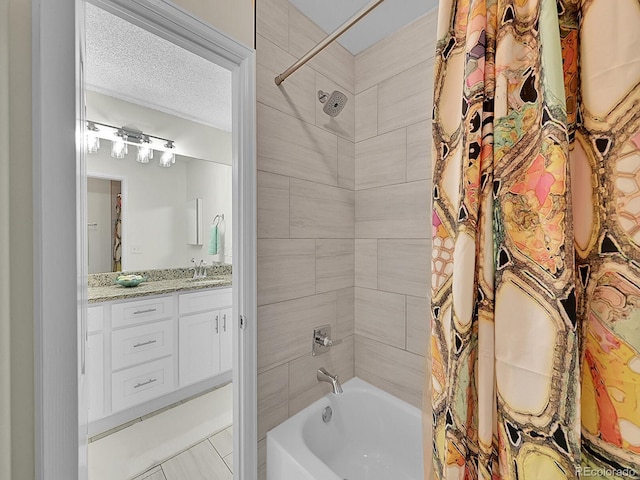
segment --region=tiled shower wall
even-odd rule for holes
[[[273,79],[327,35],[285,0],[259,0],[257,4],[258,244],[258,427],[260,466],[260,478],[264,478],[265,437],[266,432],[328,392],[330,385],[317,383],[316,372],[322,365],[345,381],[354,375],[354,330],[355,200],[354,186],[355,138],[354,57],[336,42],[277,87]],[[318,358],[311,355],[312,328],[330,323],[334,340],[343,341]],[[338,89],[348,96],[346,107],[338,117],[332,118],[323,113],[317,90],[331,91]]]
[[[430,281],[431,236],[429,211],[431,183],[431,136],[430,123],[432,108],[434,55],[437,12],[433,11],[357,55],[355,61],[355,89],[356,93],[355,136],[356,141],[355,182],[355,375],[420,408],[422,402],[427,334]]]
[[[287,79],[279,89],[273,78],[327,35],[285,0],[258,0],[257,5],[258,222],[258,422],[260,479],[265,478],[265,433],[329,391],[329,385],[317,383],[314,372],[321,366],[339,374],[342,382],[356,375],[420,407],[424,377],[430,248],[429,205],[431,168],[430,161],[430,122],[436,13],[427,15],[355,57],[336,42]],[[312,327],[331,323],[333,337],[344,341],[319,357],[311,357]],[[337,118],[324,115],[316,91],[339,89],[348,95],[347,106]]]

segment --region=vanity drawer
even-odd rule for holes
[[[173,365],[174,361],[172,356],[164,359],[131,368],[112,374],[112,411],[116,412],[150,400],[170,392],[174,390],[174,369]]]
[[[170,320],[112,331],[112,370],[116,370],[136,364],[145,362],[173,354],[174,342],[174,322]]]
[[[113,304],[111,308],[112,320],[112,328],[154,320],[159,320],[173,316],[173,296],[163,296],[137,301],[118,303]]]
[[[179,314],[183,315],[228,307],[232,305],[233,298],[232,293],[232,288],[226,288],[222,289],[210,290],[191,293],[180,294],[179,299]]]
[[[101,304],[100,306],[92,306],[88,308],[87,315],[87,332],[92,333],[97,332],[102,330],[104,325],[104,308]]]

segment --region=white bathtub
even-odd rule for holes
[[[421,413],[418,409],[357,378],[353,378],[343,385],[344,393],[340,395],[329,394],[287,420],[267,433],[267,480],[423,480]],[[332,419],[326,424],[322,418],[322,412],[328,405],[332,410]]]

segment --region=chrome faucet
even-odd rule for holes
[[[339,382],[337,373],[335,376],[331,374],[324,368],[322,367],[317,370],[317,380],[324,382],[331,383],[333,390],[333,394],[340,394],[344,392]]]
[[[207,262],[202,259],[200,260],[199,264],[196,264],[195,258],[192,257],[191,262],[193,265],[193,267],[191,267],[194,271],[193,280],[203,279],[207,277],[207,272],[206,268]]]

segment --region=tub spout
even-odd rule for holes
[[[325,368],[321,367],[317,372],[317,380],[324,382],[331,383],[333,390],[333,394],[339,394],[343,393],[343,390],[338,379],[338,375],[333,375],[328,372]]]

